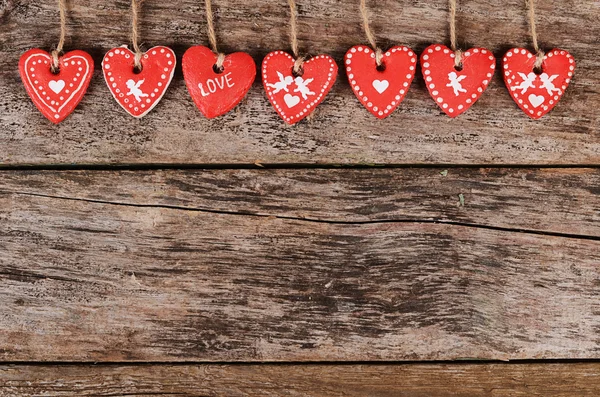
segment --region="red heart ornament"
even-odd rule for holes
[[[336,80],[338,68],[333,58],[327,55],[318,55],[303,63],[303,71],[302,76],[293,76],[294,57],[282,51],[275,51],[268,54],[263,60],[262,69],[263,84],[269,100],[282,119],[289,124],[295,124],[310,114],[325,98]]]
[[[27,92],[34,104],[47,119],[56,124],[64,120],[76,107],[83,97],[88,87],[93,74],[94,66],[93,60],[89,54],[80,50],[70,51],[59,58],[59,70],[57,74],[52,73],[50,68],[52,62],[50,54],[40,49],[31,49],[22,55],[19,62],[19,72]]]
[[[375,116],[382,119],[390,115],[400,104],[408,91],[414,77],[417,59],[415,54],[410,48],[403,46],[396,46],[391,48],[383,54],[382,59],[384,70],[378,70],[374,51],[365,46],[358,45],[349,49],[345,56],[345,62],[348,79],[355,95],[363,105]]]
[[[455,52],[441,44],[435,44],[426,48],[421,57],[422,70],[426,84],[430,94],[437,104],[449,117],[454,118],[468,110],[479,98],[487,87],[494,73],[496,61],[494,56],[489,50],[482,48],[472,48],[462,53],[462,70],[455,69]]]
[[[210,49],[204,46],[195,46],[188,49],[184,54],[182,60],[183,75],[189,92],[194,102],[201,112],[209,119],[225,114],[235,107],[245,96],[252,85],[256,75],[256,66],[253,59],[249,54],[241,52],[233,53],[225,56],[222,72],[216,73],[213,68],[217,60],[217,55]]]
[[[520,48],[515,48],[508,51],[503,59],[504,81],[513,99],[522,110],[531,118],[538,119],[551,111],[562,97],[570,82],[575,70],[575,60],[569,53],[563,50],[555,49],[545,55],[541,67],[542,71],[539,75],[534,72],[534,65],[537,57],[527,50]]]
[[[138,74],[134,70],[134,53],[124,46],[111,49],[106,54],[101,64],[106,82],[115,100],[132,116],[139,118],[145,115],[156,106],[164,94],[172,79],[176,63],[175,54],[169,47],[157,46],[148,50],[140,59],[142,69]]]

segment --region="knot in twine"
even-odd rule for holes
[[[459,68],[462,67],[462,63],[463,51],[459,49],[455,49],[454,51],[455,57],[455,68]]]
[[[545,56],[545,52],[541,50],[538,50],[536,54],[536,60],[534,64],[534,68],[539,70],[541,68],[544,61]]]
[[[301,57],[296,58],[294,63],[293,70],[294,74],[298,75],[302,74],[303,70],[303,68],[302,67],[305,60],[305,57],[301,56]]]

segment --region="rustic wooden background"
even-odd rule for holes
[[[600,1],[590,0],[550,0],[537,2],[539,33],[542,46],[568,49],[579,63],[574,80],[557,108],[540,121],[529,120],[512,101],[498,74],[476,106],[454,121],[439,112],[418,75],[401,108],[385,121],[376,120],[355,99],[343,73],[313,118],[290,128],[277,117],[257,80],[246,100],[231,113],[216,120],[205,120],[188,97],[179,67],[163,101],[141,121],[130,117],[113,101],[98,70],[83,101],[71,117],[56,127],[45,120],[29,100],[16,72],[19,55],[33,46],[51,50],[58,38],[58,14],[55,0],[0,0],[0,396],[439,396],[596,396],[600,394],[600,95]],[[248,51],[258,63],[272,49],[288,49],[286,1],[213,0],[219,39],[224,51]],[[432,42],[448,42],[446,0],[415,1],[369,0],[373,26],[382,46],[405,43],[418,52]],[[348,47],[365,42],[356,0],[298,0],[301,49],[308,54],[330,53],[339,63]],[[524,1],[460,0],[458,26],[461,45],[486,46],[499,57],[512,46],[529,46]],[[128,42],[129,0],[69,0],[67,48],[90,51],[98,65],[105,50]],[[203,0],[145,0],[141,30],[144,46],[171,45],[180,57],[188,46],[206,43]]]

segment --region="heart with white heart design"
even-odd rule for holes
[[[169,47],[157,46],[152,48],[142,55],[140,60],[141,68],[139,72],[134,69],[134,53],[125,46],[121,47],[114,48],[107,52],[102,63],[102,67],[105,79],[110,91],[117,102],[131,115],[137,118],[142,117],[155,107],[163,96],[172,79],[176,63],[175,54]]]
[[[336,79],[338,69],[334,59],[327,55],[318,55],[303,63],[301,75],[294,75],[293,70],[295,59],[285,51],[275,51],[268,54],[264,59],[262,65],[262,72],[263,84],[269,100],[282,119],[289,124],[295,124],[313,112],[318,105],[323,101],[331,89]]]
[[[520,48],[515,48],[508,51],[503,59],[504,81],[513,99],[522,110],[530,117],[534,119],[539,119],[552,110],[558,103],[571,81],[576,66],[574,58],[567,51],[556,49],[552,50],[544,56],[540,71],[534,71],[536,56],[526,49]]]
[[[93,60],[89,54],[83,51],[77,50],[69,52],[59,58],[59,67],[57,73],[53,73],[51,69],[52,59],[50,54],[40,49],[32,49],[22,55],[19,62],[19,70],[21,78],[28,94],[35,105],[46,118],[56,124],[64,120],[76,107],[83,97],[88,87],[93,74],[94,66]]]
[[[441,44],[435,44],[426,48],[421,57],[421,65],[426,84],[430,94],[442,111],[452,118],[456,117],[468,110],[480,97],[489,84],[495,70],[495,58],[489,50],[482,48],[472,48],[464,52],[461,59],[462,68],[456,68],[454,51]]]
[[[403,46],[394,46],[382,55],[382,66],[378,68],[373,50],[365,46],[358,45],[349,49],[345,56],[345,62],[348,79],[354,93],[361,103],[375,116],[382,119],[388,116],[398,107],[405,97],[414,78],[417,59],[416,55],[410,48]]]

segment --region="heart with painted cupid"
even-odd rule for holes
[[[188,49],[184,54],[182,60],[183,75],[189,92],[194,102],[204,116],[210,119],[225,114],[234,108],[245,96],[253,84],[256,74],[256,66],[251,56],[247,53],[239,52],[226,55],[223,63],[222,70],[215,70],[217,56],[210,48],[203,46],[195,46]]]
[[[539,119],[552,110],[558,103],[571,81],[575,68],[575,60],[567,51],[555,49],[546,54],[541,65],[541,70],[536,73],[535,68],[536,56],[524,48],[515,48],[508,51],[503,59],[504,81],[513,99],[522,110],[530,117],[534,119]]]
[[[269,100],[282,119],[289,124],[295,124],[313,112],[318,105],[323,101],[331,89],[336,79],[338,68],[333,58],[327,55],[318,55],[303,63],[301,75],[294,76],[293,70],[295,59],[284,51],[275,51],[268,54],[264,59],[262,65],[262,75],[264,87]]]
[[[83,51],[77,50],[69,52],[59,58],[59,68],[55,74],[51,69],[52,59],[50,54],[40,49],[32,49],[22,55],[19,62],[19,70],[21,78],[28,94],[35,105],[46,118],[56,124],[64,120],[77,106],[82,99],[88,87],[93,74],[94,63],[90,55]]]
[[[456,117],[468,110],[480,97],[487,87],[493,75],[496,62],[495,58],[489,50],[482,48],[472,48],[462,53],[461,68],[455,68],[455,52],[441,44],[435,44],[426,48],[421,56],[421,66],[426,85],[430,94],[442,111],[452,118]]]
[[[110,91],[117,102],[131,115],[140,119],[156,106],[163,96],[172,79],[176,63],[175,54],[170,48],[162,46],[153,47],[143,54],[140,60],[142,70],[136,71],[134,64],[134,53],[124,46],[109,50],[104,57],[102,64],[103,74]]]
[[[382,67],[378,68],[375,57],[375,52],[366,46],[357,45],[349,49],[345,56],[345,65],[349,82],[355,95],[363,105],[375,116],[382,119],[390,115],[400,104],[406,95],[414,77],[417,60],[416,55],[409,47],[397,46],[391,48],[382,55]]]

